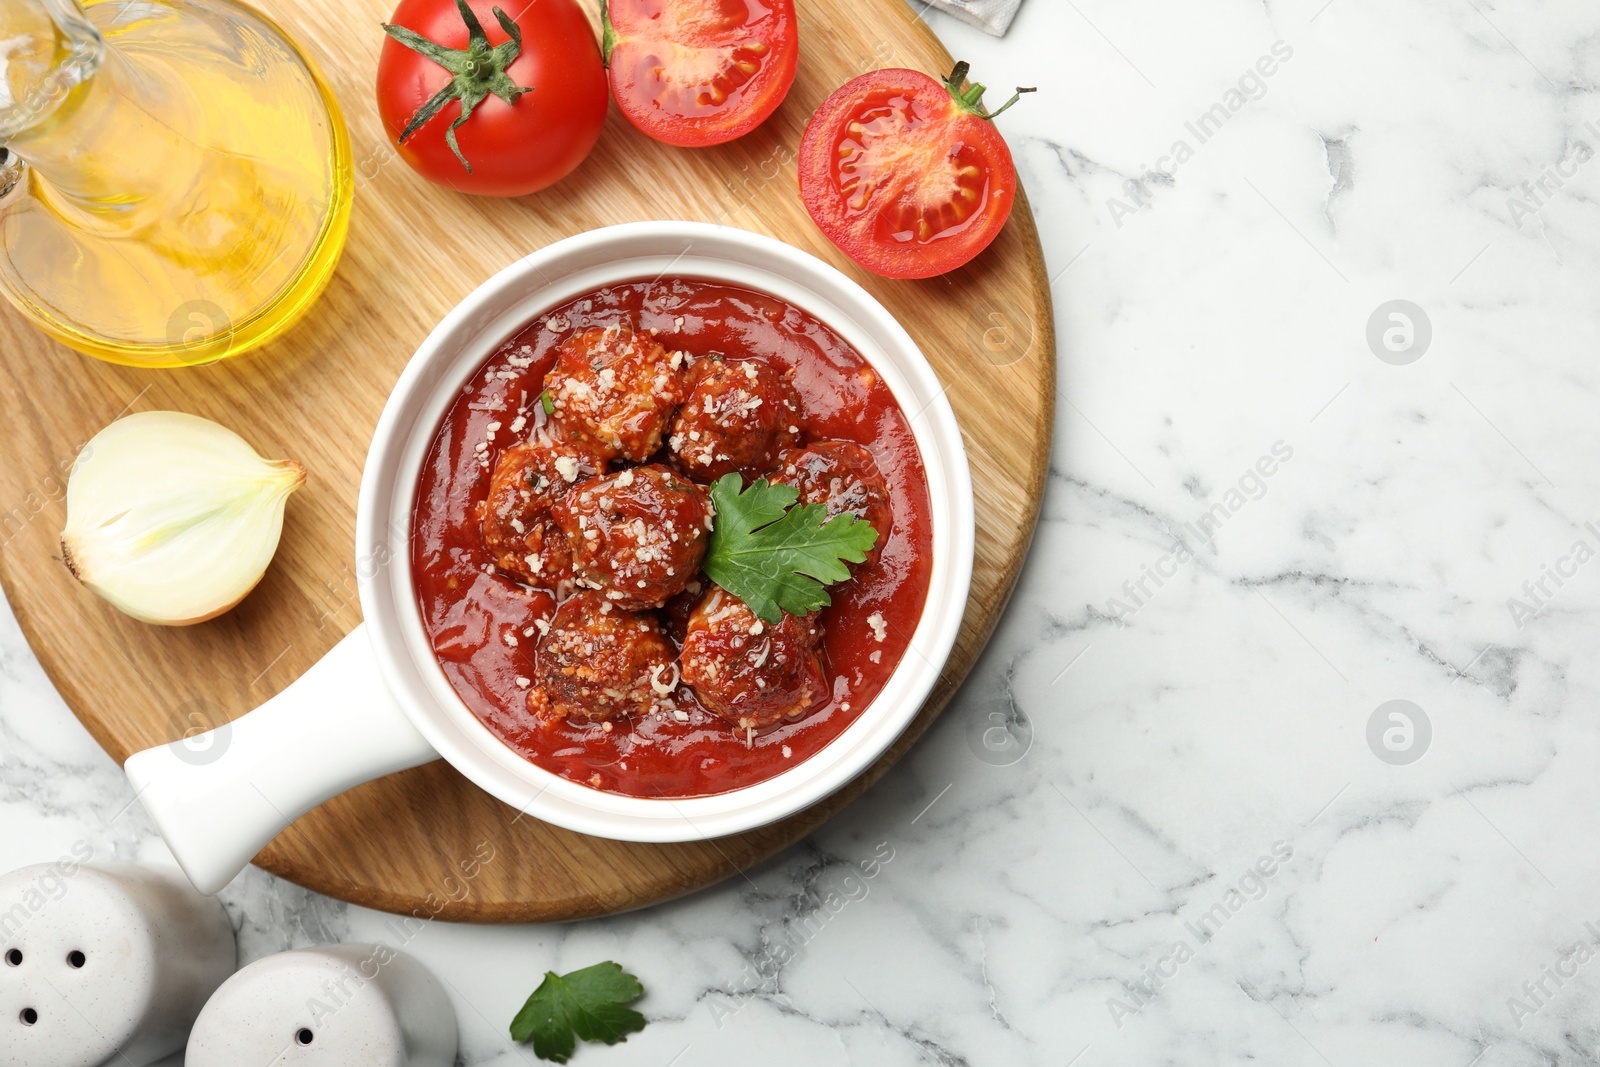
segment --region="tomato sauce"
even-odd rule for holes
[[[926,475],[907,416],[866,361],[820,321],[775,296],[693,278],[616,284],[582,296],[542,316],[500,348],[466,386],[442,422],[423,467],[411,534],[415,588],[429,640],[448,679],[472,712],[511,748],[540,767],[579,783],[629,796],[678,798],[719,794],[769,779],[819,751],[847,728],[877,696],[906,652],[928,594],[932,559],[932,531]],[[804,718],[747,736],[699,705],[690,687],[680,686],[674,698],[689,720],[663,714],[612,724],[540,720],[527,707],[540,626],[555,612],[555,599],[495,571],[475,516],[500,450],[524,439],[546,419],[539,398],[561,342],[577,330],[621,322],[655,334],[669,349],[759,358],[792,373],[803,441],[834,438],[866,446],[889,484],[894,525],[877,559],[831,590],[832,605],[819,614],[825,633],[820,651],[832,697]],[[682,630],[669,619],[664,628],[678,641]]]

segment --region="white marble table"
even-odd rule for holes
[[[1576,1064],[1600,1061],[1600,891],[1596,644],[1600,631],[1600,499],[1594,467],[1600,276],[1600,52],[1591,4],[1367,1],[1030,0],[1003,42],[937,15],[933,26],[992,85],[1037,84],[1041,92],[1003,119],[1044,232],[1058,306],[1062,394],[1052,475],[1036,548],[997,640],[947,716],[885,781],[801,848],[687,900],[611,920],[548,928],[425,927],[407,946],[450,983],[471,1065],[520,1063],[505,1026],[542,973],[616,958],[643,977],[650,1027],[618,1048],[580,1050],[579,1064],[1243,1064],[1320,1067]],[[161,850],[116,769],[61,705],[7,615],[0,638],[0,867],[55,857],[85,838],[102,858],[155,857]],[[253,871],[224,893],[248,958],[337,939],[389,939],[385,916],[318,897]],[[1033,742],[1023,758],[981,744],[994,712]],[[1369,319],[1395,299],[1413,302],[1408,320]]]

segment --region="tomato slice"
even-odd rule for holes
[[[798,66],[799,40],[793,0],[610,0],[603,8],[606,56],[613,94],[623,114],[634,126],[659,141],[686,147],[702,147],[731,141],[758,127],[781,104],[793,83]]]
[[[863,267],[894,279],[924,278],[946,273],[972,260],[994,240],[1009,217],[1016,193],[1016,170],[1007,145],[981,102],[983,86],[964,87],[966,68],[963,63],[945,84],[913,69],[884,69],[855,78],[828,97],[810,121],[801,144],[799,167],[802,199],[813,219],[834,244]]]

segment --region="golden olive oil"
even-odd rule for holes
[[[347,234],[353,185],[348,135],[331,92],[305,56],[266,17],[228,0],[103,0],[76,11],[87,25],[60,18],[61,0],[7,0],[5,5],[56,4],[54,38],[13,37],[6,75],[12,112],[30,106],[37,119],[3,140],[15,186],[0,201],[0,279],[10,300],[41,328],[71,347],[101,359],[149,368],[212,362],[262,345],[289,330],[321,293],[335,269]],[[74,49],[100,52],[85,63],[81,82],[62,91]],[[8,40],[6,16],[0,13],[0,43]]]

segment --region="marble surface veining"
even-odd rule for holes
[[[1198,0],[1030,0],[1000,41],[936,13],[930,23],[990,85],[1040,88],[1002,120],[1043,232],[1059,323],[1060,408],[1042,524],[1018,593],[980,666],[943,719],[881,784],[798,848],[688,899],[602,922],[508,929],[426,924],[405,945],[449,984],[472,1067],[531,1061],[505,1026],[543,972],[623,960],[646,984],[648,1028],[617,1048],[581,1048],[576,1064],[1206,1065],[1489,1067],[1600,1062],[1600,735],[1595,648],[1600,642],[1600,518],[1595,421],[1600,374],[1600,21],[1578,0]],[[7,615],[0,623],[0,867],[56,857],[84,837],[102,858],[158,857],[162,850],[118,771],[69,715]],[[248,958],[334,939],[391,939],[387,916],[344,905],[252,871],[223,893]]]

